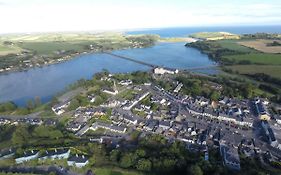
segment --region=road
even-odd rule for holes
[[[34,113],[26,115],[0,115],[0,118],[11,119],[26,119],[24,118],[31,119],[40,118],[40,116],[41,112],[36,112],[38,113]]]
[[[27,166],[13,166],[11,167],[0,167],[0,172],[7,172],[20,173],[24,173],[41,174],[48,174],[52,172],[53,172],[58,175],[81,175],[79,174],[69,170],[62,167],[56,166],[37,166],[33,167]]]

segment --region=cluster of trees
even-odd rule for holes
[[[205,84],[208,84],[208,81],[203,78],[202,79],[186,77],[182,76],[180,76],[175,79],[183,84],[182,92],[185,94],[186,94],[194,96],[203,96],[210,99],[215,100],[215,101],[219,99],[221,95],[221,92],[212,90],[208,87],[204,87]]]
[[[146,47],[154,45],[156,41],[157,42],[160,38],[160,36],[158,35],[137,35],[133,36],[127,36],[126,39],[127,40],[130,42],[136,43],[140,43],[142,45],[140,46]]]
[[[262,33],[257,33],[253,34],[246,34],[242,35],[241,39],[280,39],[280,36],[278,34]]]
[[[0,113],[8,112],[12,112],[16,110],[17,109],[17,105],[15,103],[11,102],[7,102],[5,103],[1,103],[0,106]]]
[[[238,82],[225,77],[218,77],[214,79],[198,78],[194,79],[194,78],[182,76],[179,76],[175,79],[180,82],[184,84],[182,91],[184,94],[188,94],[194,96],[203,96],[210,99],[214,100],[218,100],[221,96],[236,97],[247,98],[251,98],[256,96],[256,92],[257,88],[256,86],[250,83],[246,82]],[[215,90],[210,89],[209,87],[205,87],[204,85],[211,83],[208,81],[214,82],[221,85],[223,87],[221,91]]]
[[[40,106],[41,106],[41,101],[39,97],[35,97],[34,100],[31,99],[26,102],[26,106],[24,107],[18,107],[15,103],[11,102],[0,103],[0,113],[10,113],[15,112],[19,115],[25,115],[30,113],[36,108]]]
[[[177,142],[169,143],[166,139],[159,135],[150,135],[139,140],[138,144],[134,144],[126,143],[118,149],[111,149],[104,146],[105,145],[92,144],[87,149],[92,151],[93,156],[90,160],[94,166],[117,166],[121,168],[128,169],[135,169],[142,172],[146,174],[180,174],[200,175],[207,174],[220,174],[225,172],[221,165],[214,161],[212,164],[212,162],[204,161],[203,156],[199,153],[192,153],[187,150],[185,144],[181,142]]]
[[[23,146],[31,144],[32,141],[40,139],[49,140],[57,140],[63,138],[64,136],[63,132],[59,129],[55,127],[49,126],[37,126],[37,127],[22,125],[20,125],[16,127],[12,133],[11,138],[10,138],[14,146]],[[41,143],[36,143],[39,144]]]
[[[256,80],[261,82],[265,82],[277,85],[277,86],[281,86],[281,79],[273,77],[269,75],[262,73],[257,73],[255,74],[245,74],[248,76]]]
[[[202,52],[206,54],[212,59],[217,62],[224,65],[241,64],[251,64],[251,62],[246,60],[244,62],[244,60],[236,62],[235,60],[225,58],[224,56],[229,55],[234,55],[245,54],[248,52],[245,52],[234,50],[228,48],[224,48],[219,44],[215,42],[217,41],[196,41],[198,42],[188,43],[186,45],[187,47],[191,47],[199,49]]]

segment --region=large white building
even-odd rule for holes
[[[158,67],[154,69],[154,73],[157,74],[158,74],[162,75],[166,73],[169,74],[177,74],[178,73],[178,69],[173,70],[171,69],[167,69],[160,67]]]

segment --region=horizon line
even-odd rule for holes
[[[0,37],[2,35],[7,35],[26,34],[31,34],[29,35],[35,34],[39,34],[58,33],[92,33],[115,32],[124,32],[143,31],[156,30],[174,28],[207,28],[226,27],[278,27],[280,26],[281,28],[281,24],[263,24],[265,25],[257,24],[245,24],[237,25],[233,24],[235,25],[210,25],[212,26],[207,25],[203,25],[185,26],[173,26],[153,27],[138,28],[124,29],[108,29],[88,30],[76,30],[70,31],[72,30],[66,31],[68,30],[49,31],[43,31],[23,32],[14,32],[10,33],[8,32],[0,33]]]

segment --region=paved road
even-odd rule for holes
[[[23,119],[28,118],[29,119],[40,118],[40,116],[41,112],[36,112],[38,113],[34,113],[26,115],[0,115],[0,118],[13,119]]]
[[[81,175],[77,173],[76,173],[61,167],[55,166],[37,166],[33,167],[27,166],[15,166],[11,167],[0,167],[0,172],[6,172],[21,173],[25,173],[42,174],[47,174],[51,172],[55,172],[55,174],[60,175]]]

